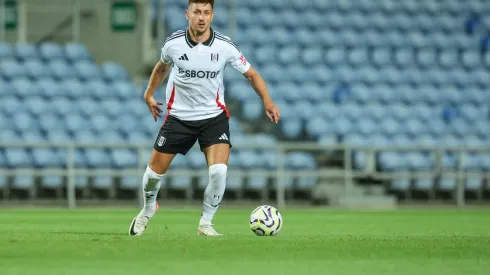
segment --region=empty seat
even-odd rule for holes
[[[56,43],[45,42],[40,45],[39,46],[39,52],[42,59],[46,61],[66,58],[63,49],[61,45]]]
[[[129,76],[127,71],[126,70],[121,64],[114,62],[104,62],[101,66],[101,70],[102,76],[105,80],[110,81],[121,81],[128,80]]]
[[[89,80],[100,79],[102,74],[100,70],[96,64],[91,62],[91,61],[86,60],[82,60],[75,63],[73,66],[74,71],[77,73],[77,77],[82,80]]]
[[[20,60],[24,60],[22,61],[29,60],[37,59],[39,58],[39,54],[37,49],[35,45],[31,44],[17,44],[14,49],[14,55]]]
[[[92,57],[87,48],[82,44],[77,43],[73,42],[68,42],[64,47],[64,49],[67,59],[73,62],[81,60],[90,60],[93,58]]]

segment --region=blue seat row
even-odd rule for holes
[[[85,45],[73,42],[69,42],[64,45],[56,43],[43,43],[38,46],[36,45],[27,43],[23,44],[11,45],[2,41],[0,44],[0,60],[3,60],[13,58],[20,61],[26,61],[39,59],[44,61],[59,60],[63,60],[69,62],[74,62],[83,60],[88,61],[92,61],[93,57]]]
[[[69,98],[72,100],[77,100],[81,98],[106,99],[109,98],[118,98],[122,100],[140,98],[142,91],[138,90],[134,83],[127,81],[108,82],[98,79],[89,80],[85,82],[75,79],[65,79],[58,81],[48,78],[41,79],[37,81],[32,81],[25,77],[18,77],[9,82],[0,80],[0,98],[12,98],[12,100],[21,100],[18,98],[29,98],[39,96],[53,102],[62,98]]]
[[[32,149],[16,148],[7,148],[0,151],[0,167],[11,168],[42,168],[65,167],[67,162],[67,152],[63,149],[37,148]],[[74,156],[75,166],[79,168],[95,168],[99,169],[108,168],[135,168],[138,164],[138,156],[135,150],[125,148],[115,149],[107,149],[87,148],[85,149],[77,149]],[[233,150],[230,167],[234,168],[249,169],[273,169],[277,167],[276,151],[243,150],[237,149]],[[171,167],[176,169],[183,168],[201,169],[207,165],[203,153],[193,149],[187,156],[177,155],[172,162]],[[300,170],[316,168],[316,161],[311,154],[303,152],[295,152],[287,154],[284,161],[285,168]],[[141,164],[146,165],[148,159],[143,157]],[[148,150],[144,157],[152,151]]]
[[[80,60],[72,63],[59,59],[51,59],[47,62],[34,58],[30,58],[22,62],[4,57],[0,61],[0,75],[6,80],[12,80],[21,77],[26,77],[30,79],[37,80],[49,78],[60,81],[70,79],[78,79],[83,81],[100,79],[107,81],[129,81],[129,73],[119,63],[111,62],[105,62],[99,66],[90,60]]]

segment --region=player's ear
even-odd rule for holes
[[[185,10],[186,19],[189,20],[190,19],[188,14],[188,10]]]

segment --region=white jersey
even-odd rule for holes
[[[223,74],[225,67],[228,63],[241,73],[245,73],[251,66],[238,48],[228,37],[212,30],[209,39],[201,44],[191,40],[188,29],[183,29],[175,32],[167,38],[161,50],[161,62],[168,64],[173,63],[166,89],[166,99],[168,114],[182,120],[200,120],[215,117],[224,111],[230,116],[224,100]]]

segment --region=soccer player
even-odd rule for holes
[[[263,101],[265,112],[269,119],[277,124],[280,118],[280,112],[271,99],[264,81],[257,71],[252,67],[234,43],[227,37],[213,30],[210,26],[214,16],[213,10],[214,0],[189,0],[185,14],[189,23],[188,28],[174,32],[166,40],[161,50],[161,58],[153,69],[144,97],[150,111],[155,121],[161,116],[161,102],[157,102],[153,96],[157,88],[170,73],[166,89],[167,114],[154,144],[151,156],[142,180],[142,186],[144,194],[144,207],[131,223],[128,233],[133,236],[143,234],[149,221],[154,215],[158,206],[156,200],[161,181],[175,155],[179,153],[185,155],[197,141],[205,155],[209,171],[209,182],[204,192],[204,199],[201,216],[197,231],[198,235],[213,236],[221,236],[213,227],[211,223],[221,201],[225,190],[228,160],[231,146],[229,127],[229,113],[224,101],[223,73],[225,66],[229,64],[247,78],[253,88]]]

